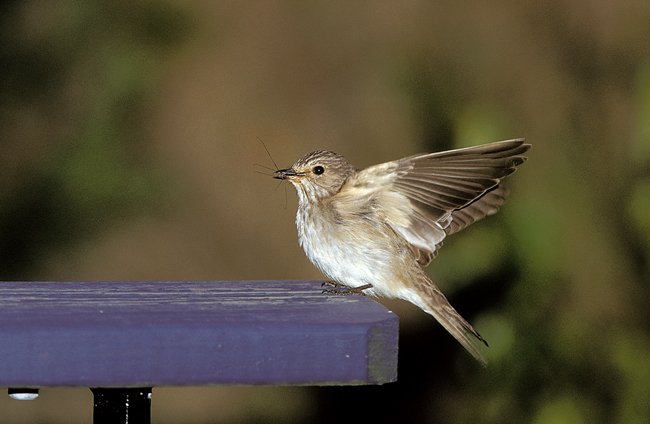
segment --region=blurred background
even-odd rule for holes
[[[528,161],[508,182],[513,192],[500,213],[449,239],[429,270],[453,303],[490,343],[488,369],[482,369],[432,318],[404,302],[381,301],[401,316],[399,382],[380,387],[257,387],[155,388],[152,413],[155,423],[280,423],[365,421],[459,423],[642,423],[650,416],[650,46],[650,2],[643,0],[476,1],[274,2],[132,0],[103,2],[11,0],[0,5],[0,280],[322,279],[298,246],[294,224],[296,197],[292,189],[254,171],[267,172],[255,163],[274,168],[258,138],[263,141],[280,168],[308,152],[322,147],[341,153],[359,168],[418,153],[524,136],[532,145]],[[87,389],[44,389],[36,402],[17,402],[0,395],[0,414],[7,423],[78,423],[91,421],[92,395]]]

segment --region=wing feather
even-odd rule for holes
[[[408,242],[417,260],[424,265],[433,258],[446,235],[455,233],[488,215],[495,213],[505,200],[507,192],[500,184],[501,179],[513,173],[526,159],[522,154],[531,147],[522,138],[436,153],[421,154],[367,168],[349,178],[335,198],[337,207],[342,214],[362,210],[371,204],[374,213]]]

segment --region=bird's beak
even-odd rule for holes
[[[286,169],[282,169],[275,171],[275,176],[274,174],[273,178],[283,180],[287,179],[291,179],[293,177],[299,176],[302,174],[297,173],[294,169],[290,168]]]

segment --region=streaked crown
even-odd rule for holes
[[[297,190],[312,200],[318,200],[336,194],[347,179],[356,172],[355,168],[342,156],[332,151],[319,150],[310,153],[298,160],[290,169],[295,175],[286,174]]]

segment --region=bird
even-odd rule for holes
[[[424,270],[436,255],[445,238],[496,212],[506,199],[508,191],[500,182],[528,159],[523,154],[531,147],[521,138],[433,153],[419,154],[358,170],[339,154],[326,150],[317,150],[305,155],[288,168],[275,170],[273,178],[289,181],[296,190],[298,199],[296,222],[299,243],[308,258],[329,280],[326,284],[332,286],[326,292],[344,294],[359,294],[400,299],[410,302],[435,318],[469,353],[485,367],[488,363],[480,345],[488,343],[456,310]]]

